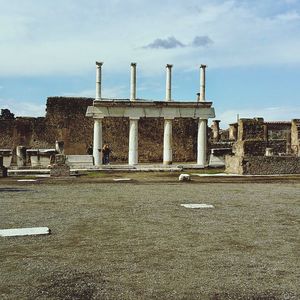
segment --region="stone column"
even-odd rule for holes
[[[207,121],[208,120],[199,118],[198,124],[198,128],[197,147],[197,165],[204,166],[202,167],[206,166],[207,162]]]
[[[132,118],[130,118],[129,123],[129,149],[128,164],[130,165],[134,165],[138,164],[138,119]]]
[[[229,140],[231,140],[236,141],[237,139],[237,125],[238,127],[237,123],[233,123],[235,124],[229,124]]]
[[[199,101],[201,102],[205,102],[205,92],[206,86],[205,88],[206,82],[206,76],[205,71],[207,66],[202,64],[201,63],[200,70],[200,96]]]
[[[213,120],[212,123],[212,127],[211,125],[213,136],[213,141],[215,142],[219,142],[220,138],[220,128],[219,126],[220,120]]]
[[[166,67],[166,101],[171,101],[171,85],[172,75],[171,73],[173,65],[169,64],[167,64]]]
[[[94,163],[97,167],[98,166],[102,165],[102,119],[94,119],[94,127],[93,146],[93,153]]]
[[[164,122],[164,133],[163,152],[163,164],[168,165],[172,164],[172,119],[165,119]]]
[[[168,165],[172,164],[172,119],[165,119],[164,122],[164,130],[163,151],[163,163],[164,165]],[[172,69],[173,65],[167,63],[166,68],[166,97],[165,101],[170,102],[168,101],[172,101],[171,95]]]
[[[102,71],[102,68],[103,62],[100,62],[96,61],[96,95],[95,100],[101,100],[101,87],[102,73],[101,75]]]
[[[131,63],[131,75],[130,92],[130,101],[135,101],[136,99],[136,63]]]

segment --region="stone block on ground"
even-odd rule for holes
[[[3,237],[12,237],[19,236],[38,235],[49,235],[51,232],[49,228],[47,227],[35,227],[33,228],[23,228],[5,229],[0,230],[0,236]]]
[[[53,177],[65,177],[70,176],[70,167],[66,165],[59,165],[55,164],[51,167],[50,172],[50,176]]]
[[[188,174],[180,174],[179,179],[179,181],[190,181],[191,180],[191,176]]]

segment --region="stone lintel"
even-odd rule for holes
[[[113,106],[122,107],[151,107],[155,108],[166,107],[192,107],[190,108],[200,107],[204,108],[205,107],[209,107],[209,109],[212,105],[212,102],[208,101],[204,102],[198,102],[187,100],[173,101],[169,101],[169,102],[164,100],[158,101],[153,101],[141,99],[137,99],[133,102],[128,99],[113,99],[103,98],[100,100],[94,100],[93,106],[98,107],[109,107]]]
[[[94,101],[94,106],[89,106],[87,110],[86,116],[95,118],[112,117],[126,117],[133,118],[152,117],[157,118],[161,117],[166,119],[183,118],[198,118],[207,119],[215,117],[215,112],[213,107],[211,107],[212,102],[204,102],[200,103],[192,102],[188,103],[188,102],[140,102],[136,101],[132,106],[132,102],[118,101],[119,102],[105,101],[100,101],[96,103]]]

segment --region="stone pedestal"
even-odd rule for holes
[[[26,165],[26,147],[22,146],[17,146],[16,149],[17,161],[17,165],[18,167],[22,167]]]
[[[55,157],[55,164],[51,167],[50,172],[50,176],[53,177],[65,177],[70,176],[70,168],[67,164],[66,166],[66,156],[61,154],[57,154]]]

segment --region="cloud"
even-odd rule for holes
[[[146,69],[153,73],[158,72],[166,62],[173,63],[181,69],[188,69],[199,63],[199,57],[212,68],[259,65],[300,64],[300,44],[299,40],[300,26],[299,10],[296,6],[297,1],[285,0],[293,4],[283,4],[283,0],[254,1],[244,0],[201,0],[201,9],[197,9],[200,0],[190,0],[188,5],[183,1],[116,0],[112,1],[97,0],[83,1],[64,0],[64,5],[58,0],[46,1],[28,0],[21,2],[0,0],[0,45],[1,49],[0,64],[0,76],[9,76],[63,74],[81,74],[92,70],[95,59],[103,60],[112,73],[131,61],[136,61]],[[150,51],[155,49],[159,50],[168,49],[181,51]],[[145,48],[149,50],[145,56]]]
[[[148,49],[146,48],[155,49],[160,49],[158,48],[166,49],[170,49],[180,47],[185,47],[185,45],[174,37],[172,36],[165,39],[159,39],[161,38],[156,39],[151,43],[143,47],[143,48]]]
[[[213,43],[213,41],[207,36],[196,36],[193,41],[192,40],[191,46],[196,47],[204,47],[209,45]]]
[[[172,36],[165,39],[161,39],[161,38],[156,39],[151,43],[141,48],[148,49],[171,49],[175,48],[196,47],[204,47],[209,45],[213,43],[213,41],[206,35],[204,36],[195,36],[193,40],[190,44],[185,44],[179,41],[179,40]]]

